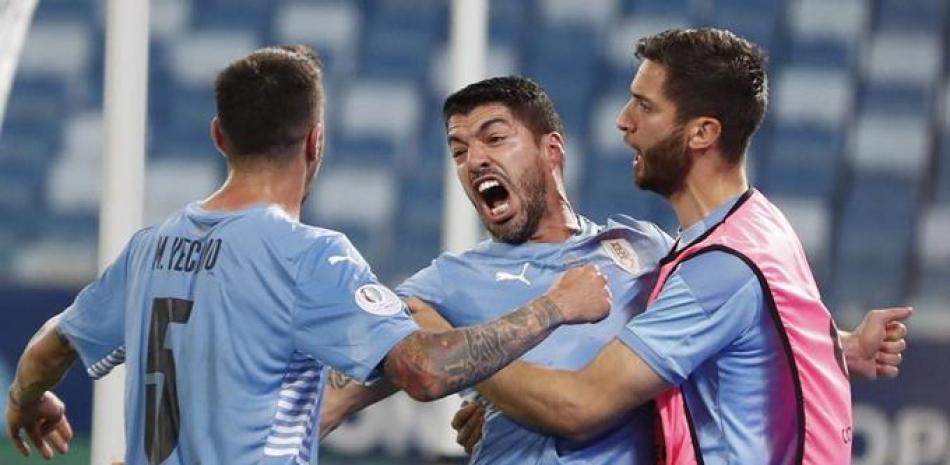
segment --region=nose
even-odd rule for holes
[[[626,133],[631,132],[635,130],[635,124],[631,115],[632,104],[632,100],[629,100],[624,106],[619,113],[615,122],[616,126],[621,132]]]
[[[469,146],[466,162],[468,168],[472,173],[476,174],[486,169],[490,166],[490,158],[487,152],[480,143],[476,143]]]

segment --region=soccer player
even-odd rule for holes
[[[607,277],[614,299],[610,317],[594,325],[558,329],[547,340],[523,356],[522,361],[573,371],[589,363],[599,350],[621,333],[628,320],[642,311],[656,278],[656,267],[672,246],[672,240],[654,225],[618,215],[600,226],[574,212],[563,184],[564,153],[563,124],[547,94],[536,83],[521,77],[490,78],[469,86],[448,97],[443,108],[450,150],[458,169],[458,177],[491,237],[462,254],[443,254],[395,290],[408,300],[420,325],[440,327],[439,314],[455,326],[478,324],[496,317],[512,306],[530,300],[549,284],[560,271],[574,263],[596,263]],[[476,464],[650,464],[655,463],[652,407],[637,409],[592,436],[570,432],[558,436],[530,428],[490,406],[482,431],[482,412],[474,406],[464,409],[462,442],[470,446],[474,439],[482,438],[470,461]],[[340,383],[327,391],[321,433],[330,431],[343,417],[389,393]],[[871,337],[865,345],[873,355],[880,341]],[[878,311],[867,328],[883,328]],[[517,402],[517,383],[511,383],[512,402]],[[847,339],[868,333],[863,329]]]
[[[744,166],[746,148],[767,107],[767,80],[763,53],[749,42],[725,30],[703,29],[667,31],[638,41],[636,54],[642,61],[630,87],[631,97],[616,121],[625,141],[634,151],[634,179],[638,186],[661,194],[672,204],[682,227],[672,252],[660,262],[659,276],[644,313],[636,316],[588,365],[578,371],[552,370],[537,364],[515,363],[478,386],[499,410],[525,424],[568,437],[597,437],[649,400],[656,398],[663,440],[661,460],[668,464],[723,463],[750,464],[849,464],[852,421],[846,357],[853,371],[868,377],[895,375],[904,345],[902,320],[912,313],[908,308],[891,310],[864,338],[849,337],[844,348],[831,316],[822,303],[798,239],[783,215],[747,182]],[[871,342],[852,352],[848,346]]]
[[[323,90],[319,62],[310,50],[297,46],[262,49],[236,61],[220,73],[215,84],[217,115],[211,126],[212,139],[228,161],[229,177],[218,191],[170,216],[163,224],[139,231],[104,274],[80,293],[72,305],[41,328],[23,353],[10,393],[7,421],[11,439],[25,456],[29,453],[22,429],[45,458],[52,455],[51,445],[64,452],[71,433],[60,402],[50,391],[78,355],[94,378],[103,375],[123,360],[127,365],[126,465],[248,464],[316,463],[314,433],[327,366],[363,383],[382,375],[417,399],[432,400],[473,384],[525,352],[562,324],[598,321],[608,313],[610,297],[604,277],[592,266],[577,267],[564,273],[547,293],[488,324],[444,332],[419,331],[399,297],[378,282],[367,264],[343,234],[299,223],[300,208],[323,157]]]

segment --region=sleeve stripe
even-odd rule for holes
[[[113,368],[125,362],[126,357],[125,346],[121,346],[96,363],[91,365],[87,370],[87,374],[94,379],[99,379],[110,373]]]

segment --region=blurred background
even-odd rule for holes
[[[579,211],[597,222],[616,212],[653,220],[675,235],[675,218],[659,197],[638,191],[630,182],[631,158],[612,122],[625,101],[636,64],[632,55],[635,39],[672,27],[709,25],[730,29],[762,46],[769,54],[771,108],[748,153],[752,182],[784,210],[802,238],[825,298],[843,328],[852,328],[868,308],[907,304],[917,307],[900,380],[855,383],[855,463],[870,465],[950,464],[950,249],[950,68],[947,64],[950,5],[946,0],[491,0],[487,75],[524,74],[545,86],[565,120],[568,144],[567,187]],[[444,162],[448,159],[440,103],[451,90],[448,58],[449,0],[268,1],[250,0],[152,0],[151,14],[145,223],[150,224],[218,187],[226,168],[207,135],[214,108],[212,84],[215,73],[232,60],[259,47],[279,43],[304,43],[318,50],[326,66],[328,155],[305,213],[305,222],[346,231],[388,285],[396,285],[440,253]],[[64,307],[83,284],[95,278],[101,181],[105,3],[93,0],[40,0],[20,59],[0,137],[0,388],[8,386],[19,353],[41,322]],[[449,428],[409,402],[396,402],[368,411],[343,427],[324,448],[322,463],[426,463],[445,451],[432,445]],[[76,368],[60,389],[80,435],[75,452],[55,463],[87,464],[91,384]],[[0,464],[21,464],[7,441],[0,441]]]

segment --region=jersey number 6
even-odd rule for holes
[[[164,347],[169,323],[187,323],[192,310],[193,301],[171,298],[154,298],[152,308],[152,314],[149,333],[146,373],[145,449],[150,465],[158,465],[165,461],[178,444],[180,417],[176,379],[176,367],[172,351]]]

